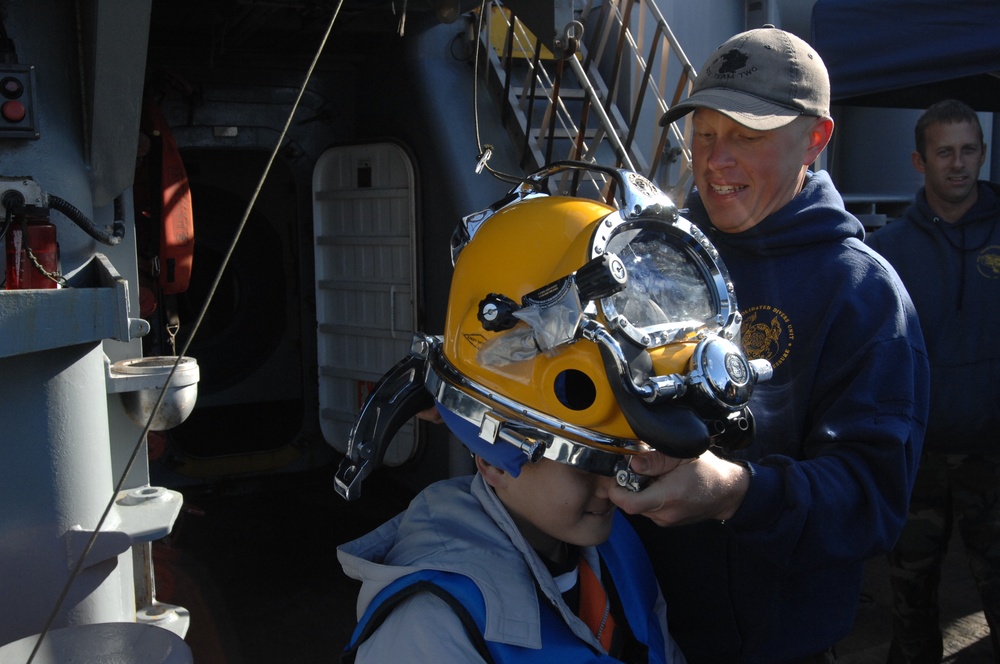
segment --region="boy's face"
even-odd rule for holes
[[[494,489],[526,539],[537,551],[553,560],[559,561],[562,542],[580,546],[594,546],[602,543],[610,536],[614,507],[609,498],[609,490],[616,479],[586,472],[564,464],[543,458],[538,462],[524,465],[517,478],[477,458],[479,470]]]

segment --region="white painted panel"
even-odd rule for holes
[[[399,146],[387,142],[329,148],[318,160],[313,176],[314,235],[320,420],[325,441],[344,454],[350,429],[365,397],[378,379],[408,353],[417,314],[415,306],[416,278],[415,205],[413,168],[408,156]],[[418,429],[411,421],[399,431],[385,458],[386,465],[397,465],[407,460],[416,450]]]

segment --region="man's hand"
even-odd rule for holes
[[[652,477],[652,481],[641,491],[633,492],[621,487],[614,487],[610,497],[617,506],[629,514],[642,514],[661,527],[693,523],[709,519],[725,520],[733,516],[741,504],[750,484],[750,472],[744,466],[724,460],[707,451],[695,459],[675,459],[656,452],[651,452],[634,457],[630,465],[635,472]]]

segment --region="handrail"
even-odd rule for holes
[[[577,53],[558,61],[509,10],[496,0],[487,4],[487,29],[478,37],[502,90],[503,117],[521,127],[522,165],[527,171],[557,159],[575,159],[640,171],[677,201],[682,201],[691,180],[690,128],[685,135],[677,124],[659,127],[661,115],[689,94],[697,74],[654,0],[609,0],[595,9],[589,2],[577,19],[587,27]],[[492,21],[504,21],[505,40],[501,53],[491,41]],[[513,82],[523,69],[525,83],[518,88]],[[607,182],[593,182],[598,191],[606,190]],[[672,85],[673,94],[667,100],[663,92]],[[514,53],[535,55],[517,57]],[[680,70],[670,71],[674,63]]]

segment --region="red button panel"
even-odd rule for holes
[[[35,66],[5,63],[0,65],[0,138],[22,138],[35,139],[39,138],[36,122],[36,107],[34,77],[35,73]]]
[[[26,108],[22,102],[14,100],[9,100],[0,105],[0,114],[6,122],[15,123],[21,122],[26,117]]]

